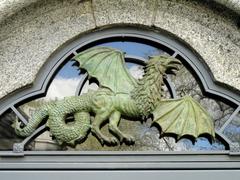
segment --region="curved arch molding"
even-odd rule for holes
[[[4,17],[1,22],[0,36],[1,58],[0,71],[1,76],[0,83],[0,99],[18,89],[33,83],[37,73],[41,67],[52,53],[67,41],[81,34],[107,26],[121,25],[126,24],[135,24],[137,27],[142,26],[152,27],[165,30],[184,40],[200,54],[208,65],[213,73],[215,78],[220,82],[225,83],[240,90],[239,75],[239,63],[240,52],[239,39],[240,33],[238,29],[238,25],[239,17],[226,10],[226,8],[213,6],[207,1],[189,1],[185,0],[179,1],[157,0],[141,0],[140,4],[138,0],[129,1],[109,0],[80,1],[76,0],[69,1],[65,0],[59,2],[58,0],[44,1],[30,0],[32,1],[19,0],[14,2],[4,1],[5,5],[9,5],[10,9],[5,11],[1,11],[1,15]],[[4,5],[0,8],[7,8]]]
[[[189,66],[195,74],[201,83],[203,90],[206,94],[214,96],[225,100],[231,102],[236,109],[235,114],[239,112],[240,108],[240,98],[239,93],[228,88],[217,82],[214,78],[211,72],[200,56],[186,44],[178,40],[170,34],[164,31],[160,31],[156,32],[149,30],[140,29],[136,30],[136,28],[132,27],[127,27],[121,28],[117,27],[115,28],[108,28],[89,33],[82,36],[66,43],[64,47],[58,49],[49,59],[44,65],[39,72],[32,87],[26,88],[8,96],[1,101],[0,106],[0,114],[4,113],[6,110],[11,109],[21,118],[21,114],[16,110],[15,105],[21,102],[34,97],[41,96],[45,94],[50,83],[54,75],[59,68],[70,55],[77,53],[77,50],[84,48],[90,44],[93,43],[111,38],[135,38],[145,40],[164,45],[173,51],[173,56],[179,56],[183,58],[185,64]],[[221,130],[216,132],[230,147],[230,151],[239,151],[239,147],[235,144],[230,141],[227,137],[225,137]],[[23,124],[28,122],[22,118]],[[230,123],[230,120],[226,122],[226,123]],[[16,148],[19,148],[16,143]],[[228,126],[226,124],[223,126]]]

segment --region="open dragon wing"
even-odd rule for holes
[[[184,98],[178,99],[163,100],[157,107],[153,113],[154,118],[153,123],[157,123],[161,128],[162,134],[168,133],[177,135],[178,139],[185,135],[189,135],[197,138],[199,135],[206,134],[210,135],[211,137],[215,137],[215,134],[213,122],[209,115],[199,103],[189,96],[185,96]]]
[[[124,56],[123,52],[120,51],[112,48],[104,47],[96,47],[89,49],[82,52],[77,55],[72,59],[74,59],[80,63],[80,68],[82,68],[86,70],[90,76],[95,78],[99,81],[100,85],[101,86],[106,87],[110,89],[115,93],[125,93],[129,94],[134,88],[137,83],[137,80],[132,77],[125,66]]]

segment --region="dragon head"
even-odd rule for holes
[[[176,75],[176,73],[179,69],[179,67],[182,63],[178,59],[168,56],[160,55],[158,56],[152,56],[148,58],[150,58],[147,64],[148,67],[153,67],[162,74],[168,73],[166,74],[172,74]]]

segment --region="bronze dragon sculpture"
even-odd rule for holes
[[[145,67],[145,73],[142,79],[138,80],[133,78],[125,66],[124,53],[118,50],[106,47],[96,47],[84,51],[75,56],[74,60],[79,61],[80,67],[88,72],[89,76],[97,79],[99,83],[99,89],[95,91],[91,91],[80,96],[67,97],[54,103],[44,105],[37,110],[24,128],[20,127],[21,122],[16,122],[15,129],[16,133],[21,136],[29,136],[39,125],[43,120],[47,118],[46,124],[52,134],[56,139],[59,144],[66,143],[75,145],[75,141],[83,139],[88,135],[89,130],[100,140],[101,144],[107,144],[116,145],[118,141],[128,143],[133,143],[135,139],[131,136],[123,133],[118,127],[121,117],[125,116],[130,118],[141,119],[153,114],[153,123],[158,124],[161,128],[161,133],[175,133],[179,138],[186,134],[195,137],[195,138],[202,134],[208,134],[214,137],[214,129],[212,120],[208,114],[201,106],[201,105],[192,98],[187,96],[177,99],[171,99],[167,100],[162,98],[162,93],[163,79],[167,72],[175,74],[178,69],[181,62],[173,57],[161,56],[155,56],[150,58]],[[100,130],[102,124],[107,121],[109,122],[109,130],[115,136],[109,137],[105,136]],[[66,118],[71,114],[74,118],[74,122],[66,123]],[[91,121],[91,115],[95,116]]]

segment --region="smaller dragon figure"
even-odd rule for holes
[[[134,143],[134,138],[130,135],[124,133],[118,127],[121,117],[125,117],[137,119],[142,119],[153,115],[153,124],[159,125],[161,129],[161,134],[168,133],[176,134],[179,138],[185,135],[189,135],[195,138],[203,134],[208,134],[213,137],[215,136],[213,122],[210,116],[201,106],[201,105],[192,98],[188,96],[177,99],[171,99],[167,100],[162,98],[162,92],[163,80],[167,73],[175,74],[182,62],[172,57],[162,56],[155,56],[150,58],[145,67],[145,73],[142,79],[138,80],[133,78],[125,66],[124,53],[118,50],[106,47],[96,47],[84,51],[75,56],[73,59],[79,63],[79,68],[84,69],[88,72],[90,78],[96,78],[99,83],[99,89],[95,91],[91,91],[83,95],[79,96],[67,97],[54,103],[45,105],[39,108],[31,118],[26,126],[21,128],[21,122],[16,122],[15,127],[16,133],[20,136],[29,136],[39,125],[42,121],[47,119],[46,124],[52,134],[56,139],[59,144],[65,143],[74,145],[78,141],[86,138],[90,130],[99,140],[101,144],[116,145],[120,142],[130,143]],[[100,129],[102,124],[109,121],[109,130],[114,136],[108,137],[102,133]],[[66,120],[69,116],[73,116],[75,121],[67,123]],[[91,119],[92,114],[94,118]]]

